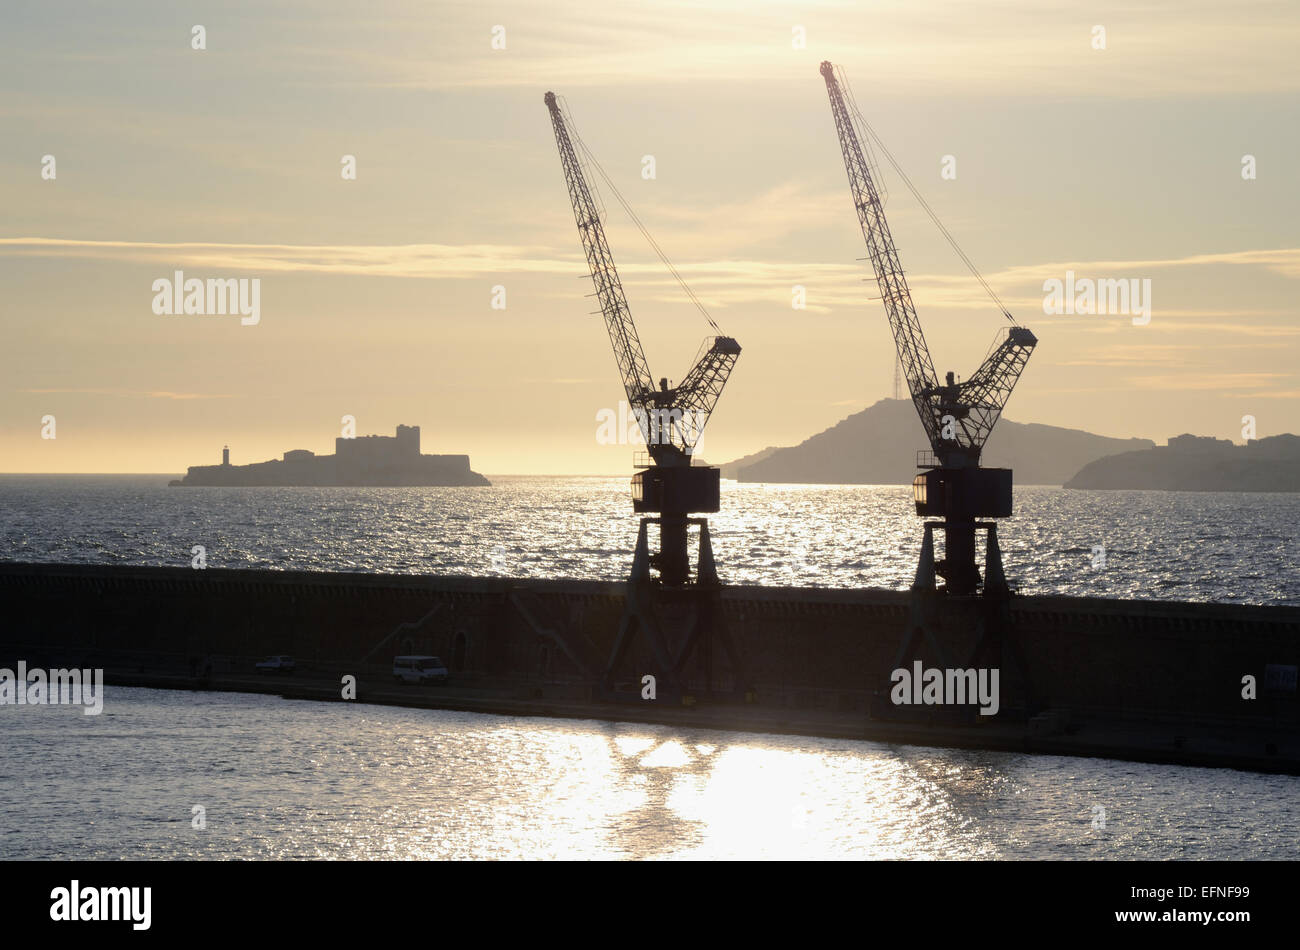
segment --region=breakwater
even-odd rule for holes
[[[717,645],[683,670],[683,694],[662,695],[654,702],[611,704],[597,690],[624,611],[626,584],[586,581],[44,564],[0,563],[0,600],[3,604],[0,664],[103,666],[110,682],[262,689],[334,699],[339,676],[351,674],[363,685],[361,699],[510,712],[692,722],[747,728],[1102,755],[1300,772],[1300,714],[1293,669],[1300,661],[1300,608],[1028,596],[1010,601],[1008,624],[1038,702],[1028,721],[886,723],[872,717],[911,615],[906,591],[736,586],[721,590],[714,610],[743,661],[745,683],[728,682],[729,670]],[[402,691],[390,682],[391,659],[398,653],[442,656],[453,674],[449,689]],[[614,671],[618,682],[634,686],[658,667],[644,637],[633,640]],[[969,610],[958,603],[933,620],[961,656],[976,638]],[[291,654],[302,668],[292,683],[253,678],[252,663],[266,654]],[[707,681],[749,693],[746,703],[712,704],[702,700]],[[1243,698],[1243,677],[1255,677],[1255,699]]]

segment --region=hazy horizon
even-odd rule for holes
[[[200,466],[217,464],[220,460],[220,449],[215,458],[193,462],[181,469],[174,471],[108,471],[100,472],[88,471],[78,472],[4,471],[0,475],[133,475],[150,476],[183,475],[190,465]],[[541,476],[606,478],[622,476],[630,473],[631,469],[630,463],[626,470],[613,472],[579,471],[513,471],[489,472],[476,467],[475,470],[488,477],[518,477]],[[755,454],[769,448],[783,449],[788,448],[796,448],[807,439],[802,439],[797,442],[784,446],[766,446],[735,458],[708,458],[701,455],[699,462],[715,465],[729,465],[749,455]],[[319,455],[333,455],[333,446],[317,449],[310,446],[301,446],[287,447],[278,454],[267,459],[239,459],[232,456],[231,463],[235,466],[272,460],[283,456],[284,452],[302,448],[307,448]],[[1168,439],[1150,439],[1158,447],[1165,445]],[[861,410],[856,410],[846,415],[846,419],[877,404],[873,404]],[[924,437],[918,423],[917,435],[918,445]],[[829,482],[820,484],[873,484],[858,482],[850,483]],[[636,451],[633,447],[625,445],[624,449],[629,453]],[[1018,423],[1014,418],[1005,418],[1003,422]],[[422,446],[422,451],[426,454],[439,454],[430,451]],[[471,456],[470,462],[472,469],[476,464]],[[1107,433],[1089,433],[1105,437]],[[832,423],[823,433],[839,423]],[[388,435],[386,432],[364,434]],[[822,433],[809,433],[810,437]],[[1245,444],[1240,439],[1235,444]],[[905,396],[901,401],[908,401]],[[1146,438],[1139,436],[1135,438]]]

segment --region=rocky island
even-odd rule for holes
[[[318,455],[306,449],[290,450],[280,459],[244,465],[230,465],[228,447],[224,448],[222,465],[190,466],[184,478],[171,481],[170,486],[229,486],[252,487],[281,486],[336,486],[359,487],[396,486],[417,487],[466,486],[490,486],[489,480],[471,470],[468,455],[421,455],[419,426],[397,425],[395,436],[372,435],[352,438],[336,438],[334,455]]]
[[[1185,434],[1169,439],[1166,446],[1106,456],[1087,464],[1065,484],[1065,488],[1193,491],[1300,492],[1300,437],[1290,434],[1250,440],[1240,447],[1228,440]]]

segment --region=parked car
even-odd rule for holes
[[[395,682],[425,684],[446,682],[449,673],[442,661],[437,656],[397,656],[393,662],[393,676]]]
[[[292,673],[296,667],[293,657],[285,655],[267,656],[255,664],[255,669],[263,673]]]

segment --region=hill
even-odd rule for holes
[[[779,447],[769,447],[720,466],[722,478],[738,479],[740,470],[765,459],[781,450]]]
[[[747,482],[850,484],[910,484],[915,474],[915,451],[928,448],[928,442],[911,400],[884,399],[793,447],[770,449],[723,465],[723,475]],[[986,466],[1014,468],[1016,484],[1062,485],[1086,464],[1105,455],[1154,448],[1154,441],[1143,439],[1114,439],[1074,429],[1036,424],[1021,424],[1004,418],[999,421],[983,455]]]

